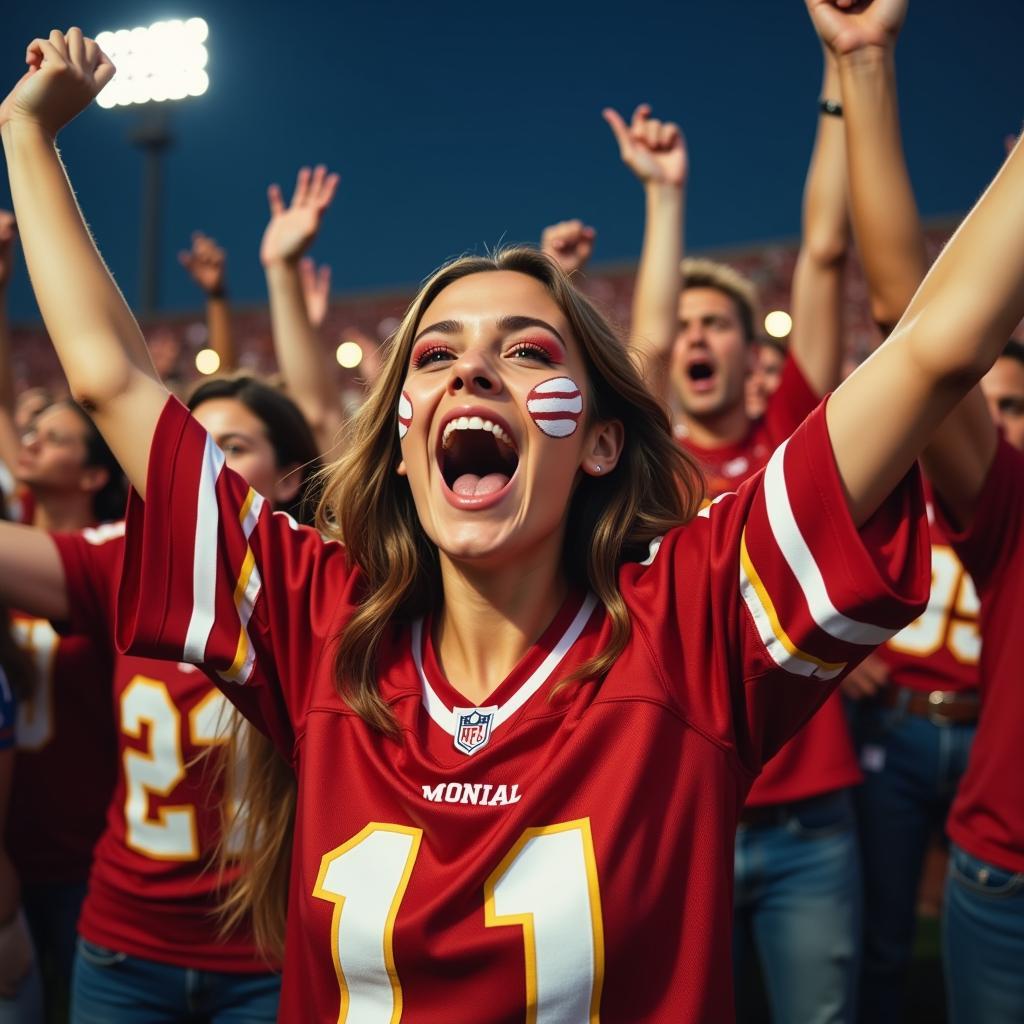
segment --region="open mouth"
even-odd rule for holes
[[[453,493],[464,498],[483,497],[495,494],[507,486],[518,467],[519,454],[511,435],[502,424],[480,416],[473,415],[453,418],[445,424],[440,440],[439,461],[441,472],[446,485]]]
[[[687,368],[687,375],[691,381],[697,382],[709,380],[714,376],[714,369],[710,362],[698,360],[690,363]]]

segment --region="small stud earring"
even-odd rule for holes
[[[602,470],[602,466],[598,464],[594,466],[595,472],[600,473]]]

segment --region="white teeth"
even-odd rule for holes
[[[497,440],[510,447],[514,447],[511,437],[497,424],[478,416],[467,417],[463,416],[449,421],[445,426],[442,437],[442,448],[446,449],[450,447],[452,435],[459,430],[484,430],[492,433]]]

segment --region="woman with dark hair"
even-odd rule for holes
[[[71,1003],[73,1021],[187,1021],[198,1011],[209,1020],[275,1021],[280,979],[273,967],[281,959],[294,789],[291,773],[263,736],[237,718],[209,680],[190,666],[117,655],[113,666],[113,695],[120,753],[118,775],[107,812],[106,828],[97,845],[81,918]],[[62,631],[114,648],[114,605],[124,542],[122,525],[96,530],[54,533],[0,523],[0,594],[62,624]],[[218,442],[228,463],[284,511],[299,514],[317,469],[317,449],[309,428],[292,401],[263,382],[245,376],[206,381],[191,394],[189,409]],[[266,815],[260,812],[261,830],[257,835],[236,812],[253,801],[278,817],[278,826],[268,832]]]
[[[321,508],[328,539],[281,516],[226,464],[215,440],[166,392],[147,361],[140,333],[87,233],[53,144],[58,131],[114,73],[97,46],[74,28],[29,46],[29,70],[0,108],[0,124],[22,237],[38,301],[72,388],[94,416],[133,483],[118,609],[118,642],[138,652],[199,664],[294,767],[298,786],[281,1015],[287,1021],[639,1021],[728,1021],[732,1015],[730,945],[732,848],[742,799],[761,766],[820,706],[849,667],[921,612],[928,592],[927,537],[916,457],[945,416],[997,355],[1008,326],[1024,315],[1024,152],[1019,151],[941,256],[892,338],[779,448],[762,473],[699,512],[702,482],[613,331],[549,259],[525,248],[450,264],[425,282],[396,333],[383,371],[329,477]]]

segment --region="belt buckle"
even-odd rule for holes
[[[954,719],[942,714],[940,710],[944,705],[953,704],[956,699],[956,693],[951,691],[933,690],[928,693],[927,698],[929,704],[928,719],[931,723],[938,726],[947,727],[954,724]]]

